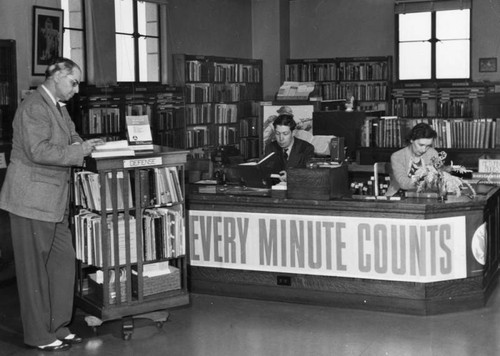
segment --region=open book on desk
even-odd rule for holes
[[[238,165],[238,170],[241,180],[245,186],[259,188],[271,188],[272,184],[272,174],[279,174],[281,165],[280,157],[274,152],[272,152],[259,161],[242,163]]]
[[[117,141],[110,141],[103,143],[105,144],[95,146],[94,150],[91,154],[91,158],[115,157],[126,156],[135,156],[135,151],[129,147],[127,140],[121,140]]]

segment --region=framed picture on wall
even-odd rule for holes
[[[33,40],[32,63],[32,75],[43,75],[48,64],[55,58],[62,56],[63,50],[63,18],[64,12],[62,9],[33,6]]]
[[[479,61],[479,72],[496,72],[497,70],[497,58],[492,57],[494,58],[480,58]]]

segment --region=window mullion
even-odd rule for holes
[[[436,78],[436,55],[436,42],[437,44],[438,40],[436,37],[436,13],[434,10],[431,14],[431,77],[434,81]]]
[[[137,0],[133,0],[133,13],[134,43],[134,60],[135,58],[134,74],[135,82],[139,82],[140,80],[140,72],[139,67],[140,69],[139,56],[139,34],[138,17],[138,13]]]

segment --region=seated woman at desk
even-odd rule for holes
[[[416,190],[421,175],[418,174],[419,169],[423,170],[426,165],[431,164],[431,157],[438,156],[438,152],[432,147],[437,134],[430,125],[423,123],[419,123],[413,127],[408,136],[409,144],[404,148],[399,150],[391,155],[391,174],[390,185],[387,191],[386,195],[391,196],[402,190]]]
[[[275,152],[279,158],[279,166],[275,169],[280,172],[280,181],[286,181],[286,170],[289,168],[305,168],[308,161],[314,157],[314,146],[306,141],[293,136],[293,132],[296,127],[296,123],[291,115],[282,114],[277,117],[273,123],[275,136],[275,140],[267,144],[265,148],[265,154],[266,156],[272,152]]]

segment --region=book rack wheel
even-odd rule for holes
[[[92,315],[88,316],[84,316],[86,317],[84,319],[88,326],[91,327],[94,334],[95,336],[97,333],[97,327],[101,325],[103,322],[102,320],[94,316],[90,316]]]

